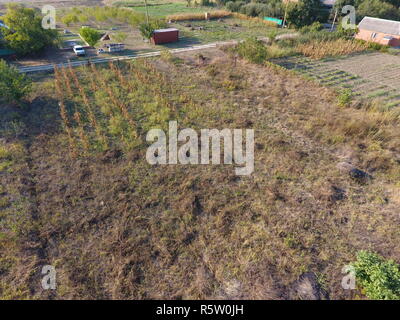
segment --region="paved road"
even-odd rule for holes
[[[150,57],[155,57],[160,55],[162,51],[156,51],[152,52],[138,54],[115,57],[94,59],[62,63],[55,65],[59,68],[66,67],[70,65],[72,67],[77,67],[87,65],[90,63],[94,64],[107,63],[111,61],[119,61]],[[236,40],[230,40],[232,41],[217,42],[209,44],[192,46],[188,47],[174,49],[168,50],[172,53],[176,53],[200,50],[217,47],[219,45],[230,44],[234,44],[240,42]],[[54,64],[49,64],[47,65],[42,65],[22,67],[18,68],[21,73],[30,73],[47,71],[54,72]],[[298,36],[298,33],[290,33],[277,36],[276,40],[280,40],[284,39]],[[269,38],[258,38],[261,40],[265,40]]]
[[[62,63],[55,65],[59,68],[71,66],[72,67],[77,67],[87,65],[90,63],[93,64],[107,63],[111,61],[119,61],[150,57],[155,57],[160,55],[162,51],[155,51],[153,52],[144,53],[138,54],[130,55],[115,57],[94,59],[78,61]],[[236,43],[232,41],[227,42],[221,42],[202,45],[193,46],[182,48],[168,50],[172,53],[176,53],[193,51],[206,49],[210,48],[214,48],[220,45],[231,43]],[[54,71],[54,64],[47,64],[49,65],[44,65],[21,67],[18,68],[21,73],[30,73],[48,71]]]

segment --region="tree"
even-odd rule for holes
[[[396,20],[400,18],[400,10],[391,4],[378,0],[364,0],[359,6],[357,12],[358,18],[361,19],[366,16],[369,16],[379,18],[392,20]]]
[[[297,29],[305,26],[310,25],[315,22],[324,22],[328,19],[329,13],[324,9],[320,0],[302,0],[296,3],[289,3],[287,10],[287,20],[289,24],[294,25]]]
[[[150,39],[152,36],[155,29],[150,23],[143,23],[139,25],[139,29],[142,35],[145,39]]]
[[[154,20],[147,23],[143,23],[139,25],[139,29],[142,35],[145,39],[149,39],[152,37],[154,30],[159,29],[166,27],[166,23],[164,21],[160,20]]]
[[[83,39],[92,47],[96,45],[97,43],[101,38],[101,33],[94,29],[87,27],[82,27],[79,32]]]
[[[23,74],[19,73],[18,69],[14,67],[7,64],[4,60],[0,60],[0,99],[4,100],[9,103],[20,105],[24,97],[30,93],[31,89],[31,81]]]
[[[78,18],[75,14],[71,13],[72,14],[65,15],[61,20],[63,23],[69,27],[71,24],[76,23],[80,20]]]
[[[57,30],[45,29],[42,28],[42,17],[34,9],[26,8],[20,5],[13,4],[9,4],[7,8],[7,13],[3,17],[4,24],[8,26],[8,28],[2,27],[0,31],[3,35],[7,47],[22,55],[39,51],[48,46],[55,44],[59,38]]]

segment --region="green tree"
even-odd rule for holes
[[[7,64],[4,60],[0,60],[0,100],[4,100],[9,103],[13,103],[17,105],[21,105],[24,97],[30,93],[31,89],[31,81],[23,74],[19,73],[18,69],[14,67]]]
[[[139,29],[141,33],[144,38],[149,39],[152,37],[154,30],[159,29],[166,27],[166,25],[164,21],[160,20],[155,20],[148,23],[143,23],[139,25]]]
[[[363,17],[368,16],[385,19],[394,20],[400,19],[400,10],[392,4],[378,0],[364,0],[359,6],[357,12],[358,18],[361,20]]]
[[[87,27],[82,27],[79,32],[83,39],[91,46],[95,46],[101,38],[101,33],[94,29]]]
[[[0,31],[3,35],[6,46],[22,55],[39,51],[48,46],[55,44],[58,39],[58,34],[57,30],[45,29],[42,28],[42,17],[34,9],[26,8],[20,5],[13,4],[9,4],[7,8],[7,12],[3,19],[8,28],[2,27]]]
[[[320,0],[302,0],[296,3],[289,3],[287,9],[287,22],[297,28],[299,28],[310,25],[315,22],[325,22],[329,16],[329,12],[323,9],[322,5]]]
[[[71,13],[71,14],[66,15],[63,17],[62,17],[61,21],[66,25],[69,27],[71,24],[76,23],[80,20],[78,18],[75,14]]]
[[[139,25],[139,29],[141,33],[142,36],[146,39],[150,39],[152,36],[155,29],[150,23],[143,23]]]

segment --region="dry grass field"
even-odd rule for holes
[[[343,267],[354,260],[358,250],[368,249],[400,262],[399,206],[400,202],[400,135],[397,118],[391,114],[337,106],[337,96],[333,91],[284,70],[238,61],[217,49],[202,52],[202,61],[194,52],[172,57],[166,54],[162,58],[88,70],[59,70],[55,79],[51,76],[38,78],[29,111],[20,112],[4,107],[1,112],[0,195],[0,298],[105,299],[213,299],[279,299],[320,298],[343,299],[365,298],[360,291],[343,290],[341,284]],[[178,120],[180,128],[255,128],[255,172],[250,176],[236,177],[232,166],[185,166],[179,165],[151,166],[145,161],[146,144],[143,139],[149,127],[164,126],[169,119]],[[56,291],[42,291],[40,284],[41,265],[53,264],[57,271],[58,286]],[[349,168],[358,168],[370,174],[363,180],[349,174]],[[312,282],[306,297],[299,287],[304,287],[304,278]]]

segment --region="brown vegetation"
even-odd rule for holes
[[[200,65],[195,54],[180,55],[181,63],[175,64],[163,58],[89,70],[59,70],[54,79],[39,84],[30,111],[17,117],[26,125],[25,135],[17,135],[5,125],[15,120],[3,116],[0,163],[9,162],[0,173],[1,197],[14,200],[2,204],[0,231],[0,297],[5,298],[145,299],[217,298],[279,299],[286,298],[353,298],[352,292],[341,289],[342,267],[354,260],[357,250],[368,248],[400,261],[398,222],[400,163],[398,117],[366,109],[338,108],[335,93],[284,70],[235,60],[218,50],[210,50],[201,54],[206,58]],[[146,144],[144,138],[147,130],[155,126],[164,128],[169,119],[178,120],[181,128],[255,128],[255,172],[249,177],[236,177],[231,166],[150,166],[145,159]],[[58,288],[54,292],[40,290],[40,267],[45,264],[54,264],[58,273]],[[373,179],[361,184],[343,168],[357,167],[371,174]],[[77,150],[69,158],[67,150]],[[74,96],[69,97],[69,86]]]
[[[169,15],[165,18],[168,20],[175,21],[198,20],[206,20],[206,14],[205,12],[203,13],[185,13]],[[224,10],[217,10],[213,11],[210,11],[208,14],[209,19],[213,19],[224,18],[230,17],[232,14],[232,12]]]
[[[314,59],[321,59],[327,57],[346,55],[357,52],[365,51],[368,47],[368,43],[362,43],[358,41],[341,39],[336,40],[320,41],[312,41],[308,43],[298,45],[296,49],[305,56],[310,57]]]

